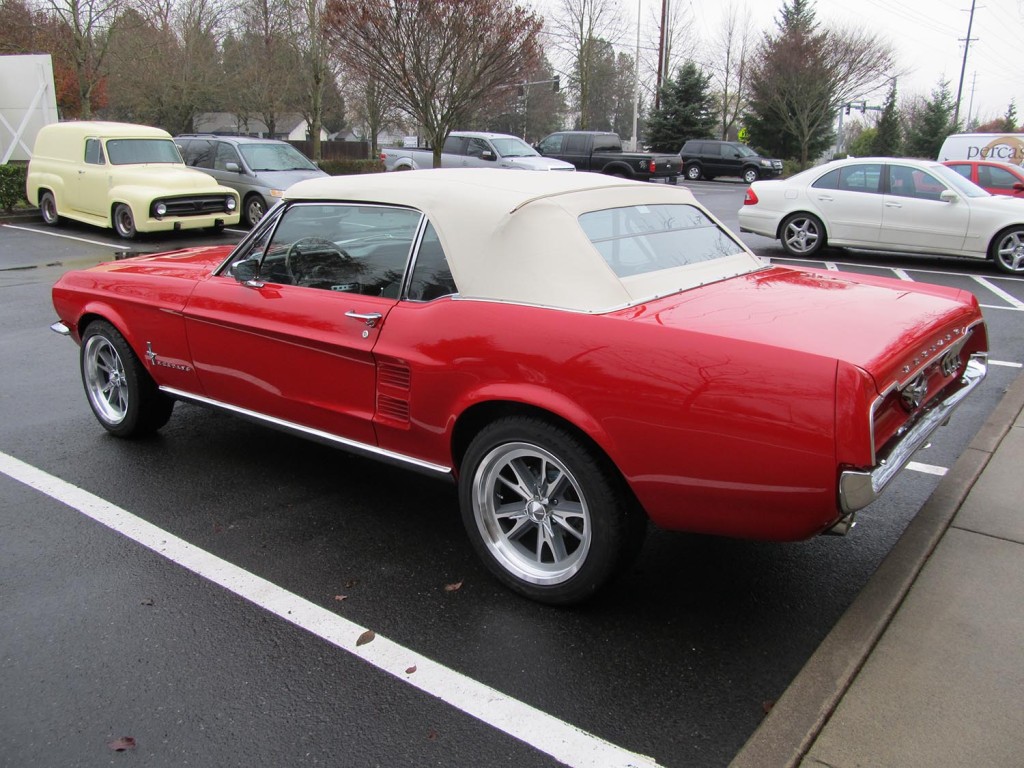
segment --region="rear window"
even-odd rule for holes
[[[634,206],[590,212],[579,216],[580,225],[589,239],[612,270],[620,278],[680,267],[708,261],[743,252],[743,247],[700,210],[690,205],[665,205]]]

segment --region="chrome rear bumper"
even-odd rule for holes
[[[842,513],[846,515],[861,509],[876,500],[886,486],[900,471],[916,451],[924,445],[935,430],[944,423],[959,405],[985,378],[987,371],[984,355],[979,354],[970,359],[963,374],[964,386],[928,411],[900,440],[876,468],[870,471],[849,470],[841,473],[839,480],[839,500]]]

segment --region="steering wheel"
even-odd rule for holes
[[[342,266],[348,265],[352,260],[351,256],[333,242],[320,237],[308,237],[297,240],[288,247],[284,259],[284,270],[296,285],[300,283],[296,273],[302,271],[302,261],[304,257],[315,254],[320,258],[320,263],[314,266],[313,272],[318,273],[316,277],[323,273],[326,265],[324,259],[331,261],[339,261]]]

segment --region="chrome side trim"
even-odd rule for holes
[[[50,325],[50,330],[64,336],[70,336],[70,329],[66,325],[59,321],[58,321]]]
[[[876,468],[870,471],[849,470],[841,473],[839,481],[839,498],[841,510],[844,515],[861,509],[876,500],[886,486],[899,472],[917,450],[925,444],[936,429],[943,424],[960,404],[984,379],[987,373],[984,353],[977,353],[967,362],[963,376],[964,386],[931,409],[905,434]]]
[[[242,417],[292,434],[375,459],[417,470],[432,475],[453,476],[453,468],[436,464],[349,439],[209,398],[169,387],[161,386],[159,390],[174,398],[231,412]]]

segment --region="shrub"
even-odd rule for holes
[[[26,180],[27,166],[12,164],[0,165],[0,210],[10,212],[18,203],[23,201],[27,203],[26,196]]]
[[[321,160],[319,166],[322,170],[332,176],[349,175],[384,172],[384,166],[380,159],[365,159],[361,160],[347,159],[337,159],[335,160]]]

